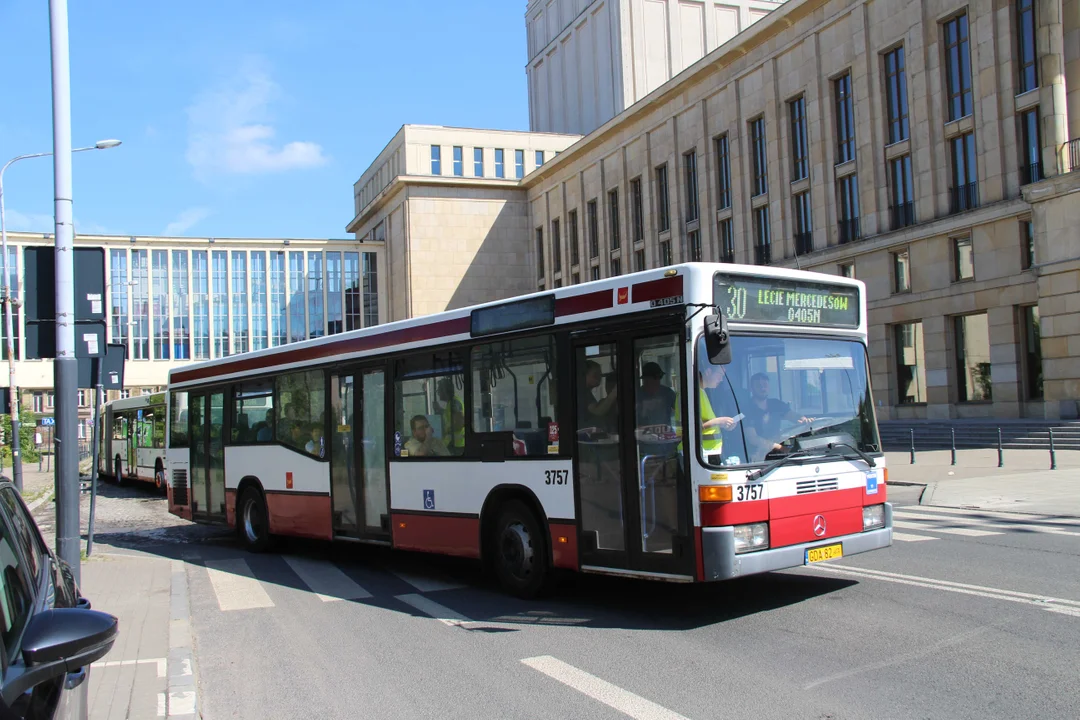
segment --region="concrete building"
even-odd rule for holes
[[[540,132],[590,133],[774,10],[783,0],[529,0],[526,12],[528,59],[527,70],[530,106],[530,129]]]
[[[166,386],[169,369],[194,361],[206,360],[378,324],[386,320],[386,303],[380,281],[380,268],[384,267],[385,243],[316,239],[254,239],[78,236],[74,239],[77,247],[101,247],[105,252],[107,342],[126,344],[125,391],[112,393],[114,397],[153,392]],[[28,359],[21,339],[26,337],[26,320],[22,302],[15,317],[16,379],[24,407],[42,416],[53,412],[53,361]],[[25,296],[25,246],[53,244],[50,234],[9,232],[9,283],[20,298]],[[92,393],[79,393],[84,425],[90,422]],[[8,387],[8,374],[0,372],[0,386]],[[80,425],[80,437],[90,437],[88,429]],[[6,344],[2,344],[2,359],[7,360]]]
[[[530,250],[522,241],[530,229],[527,200],[520,181],[580,138],[580,136],[407,125],[400,130],[354,185],[354,217],[347,228],[360,242],[386,248],[386,320],[397,320],[525,293],[535,287]]]

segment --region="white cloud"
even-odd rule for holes
[[[9,232],[16,231],[42,233],[50,233],[54,231],[55,224],[53,216],[39,213],[24,213],[11,209],[6,209],[5,216],[5,227]]]
[[[179,214],[177,218],[166,226],[163,232],[163,236],[180,236],[210,215],[210,211],[206,208],[200,207],[194,207],[185,210]]]
[[[276,134],[270,110],[271,104],[282,96],[282,92],[257,59],[248,59],[229,82],[200,94],[188,108],[189,134],[186,158],[201,179],[216,174],[261,174],[320,166],[328,161],[319,144],[309,141],[274,142]]]

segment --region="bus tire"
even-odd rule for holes
[[[162,495],[167,495],[167,485],[164,467],[160,463],[156,466],[154,479],[156,491]]]
[[[237,531],[242,543],[249,552],[260,553],[267,551],[271,544],[271,537],[269,531],[268,512],[263,494],[256,487],[248,487],[242,495],[237,509]]]
[[[527,599],[535,597],[545,588],[551,574],[547,556],[547,550],[540,525],[534,513],[520,500],[511,500],[502,505],[494,528],[490,546],[493,552],[492,564],[500,583],[506,591],[516,596]]]
[[[122,469],[122,461],[119,455],[114,458],[114,481],[118,486],[122,486],[124,483],[124,479]]]

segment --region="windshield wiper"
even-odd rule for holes
[[[786,464],[794,460],[806,457],[810,455],[810,451],[795,451],[770,463],[762,468],[748,474],[746,480],[749,482],[754,482]]]
[[[855,452],[859,458],[865,462],[870,468],[875,468],[875,463],[873,458],[863,451],[855,446],[847,443],[830,443],[826,448],[831,451],[834,448],[847,448]]]

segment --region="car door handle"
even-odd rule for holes
[[[86,668],[82,667],[71,673],[66,676],[64,687],[69,691],[78,687],[86,680],[87,674]]]

